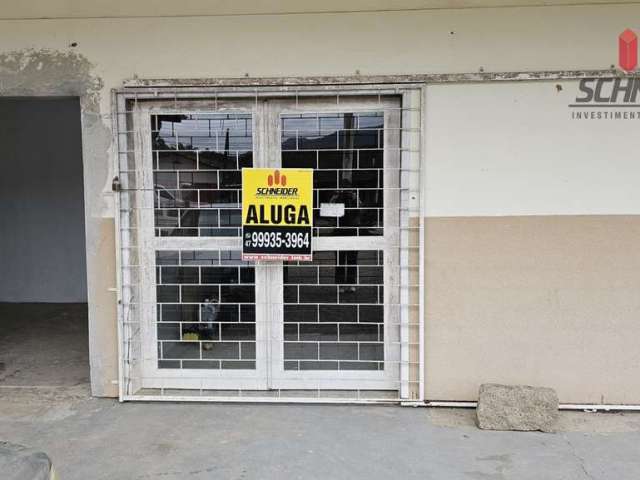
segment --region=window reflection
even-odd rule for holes
[[[383,158],[384,117],[381,112],[365,113],[314,114],[288,115],[281,116],[281,130],[282,166],[292,168],[314,168],[314,236],[383,236],[382,210],[384,205]],[[324,216],[320,208],[322,203],[341,204],[345,206],[344,216],[339,217]]]
[[[252,263],[242,261],[240,251],[158,251],[156,255],[158,316],[157,328],[159,368],[255,369],[255,271]]]
[[[383,251],[371,250],[341,250],[337,251],[316,251],[312,262],[285,262],[283,270],[284,278],[284,370],[383,370],[384,366]]]
[[[192,114],[188,115],[152,115],[152,139],[154,160],[155,226],[157,236],[240,236],[241,217],[239,213],[241,193],[241,168],[253,166],[253,127],[252,116],[248,114]]]

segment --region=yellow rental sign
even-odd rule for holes
[[[313,169],[298,169],[242,168],[242,176],[243,260],[289,260],[308,261],[312,259],[311,243],[313,220]]]

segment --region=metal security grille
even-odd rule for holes
[[[384,174],[383,169],[384,149],[384,114],[380,112],[362,112],[358,113],[324,113],[281,116],[281,138],[282,166],[296,168],[314,168],[314,236],[383,236],[383,216]],[[343,204],[345,214],[341,217],[329,217],[321,214],[320,205],[334,203]]]
[[[420,186],[421,89],[374,87],[360,91],[309,90],[292,95],[281,89],[170,92],[152,89],[127,90],[114,95],[118,148],[118,196],[121,399],[371,402],[410,401],[423,399],[422,324],[422,225]],[[312,262],[243,262],[240,258],[241,168],[314,168],[314,233]]]
[[[241,223],[240,202],[241,168],[253,166],[253,124],[251,115],[235,114],[193,114],[189,115],[151,115],[151,129],[155,198],[155,227],[157,236],[238,236]]]
[[[179,251],[156,251],[157,287],[157,311],[158,367],[162,369],[255,369],[256,342],[255,268],[251,263],[240,260],[240,251],[193,251],[183,250]]]
[[[384,370],[384,333],[383,252],[374,250],[314,251],[314,259],[311,265],[306,262],[284,262],[284,370]]]

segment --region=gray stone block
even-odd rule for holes
[[[0,478],[4,480],[51,480],[54,476],[51,462],[48,456],[43,452],[20,445],[4,442],[0,442]]]
[[[549,388],[514,385],[484,384],[480,386],[477,413],[478,425],[480,429],[497,430],[534,431],[553,432],[558,418],[558,398],[555,390]]]

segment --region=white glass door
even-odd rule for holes
[[[177,109],[160,103],[137,107],[135,121],[140,133],[137,139],[142,164],[137,173],[142,190],[140,194],[141,250],[141,262],[155,267],[143,282],[145,321],[142,325],[143,353],[143,388],[230,389],[266,389],[266,355],[268,313],[264,307],[266,271],[255,263],[241,261],[241,168],[260,165],[259,134],[256,127],[259,106],[252,102],[233,101],[213,105],[203,102]]]
[[[399,318],[397,306],[399,302],[398,237],[399,217],[400,101],[392,98],[346,98],[337,103],[320,99],[271,101],[269,107],[270,162],[276,168],[314,168],[314,225],[312,262],[283,262],[282,268],[273,268],[268,297],[273,300],[271,337],[270,388],[328,390],[397,390],[399,377]]]
[[[399,390],[400,275],[399,270],[400,152],[400,101],[395,97],[351,97],[330,101],[321,98],[236,101],[147,102],[136,106],[134,113],[137,184],[142,186],[138,194],[141,264],[152,266],[142,281],[142,387],[151,389],[270,390]],[[241,169],[247,167],[314,168],[313,262],[247,262],[241,260]]]

